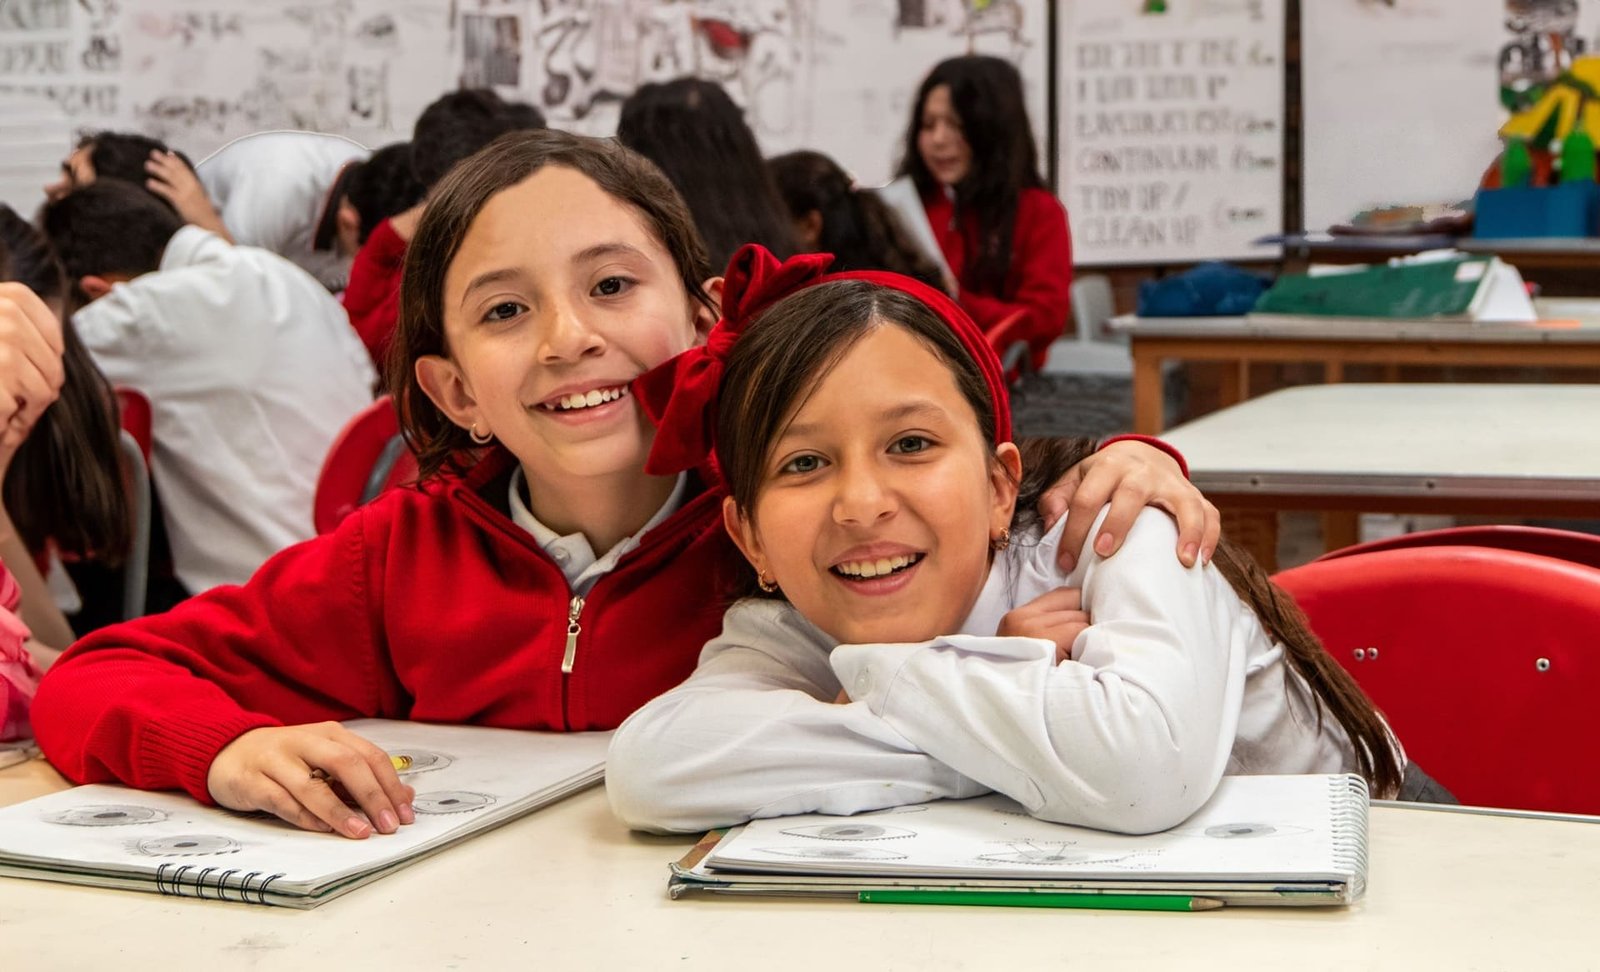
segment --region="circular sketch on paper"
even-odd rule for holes
[[[856,822],[848,823],[805,826],[782,831],[785,835],[835,841],[874,841],[915,837],[915,832],[903,828]]]
[[[413,802],[413,808],[417,813],[428,814],[451,814],[475,811],[491,805],[497,802],[495,796],[467,791],[438,791],[429,793],[417,794]]]
[[[446,768],[453,762],[453,757],[446,754],[418,749],[402,748],[390,751],[390,755],[407,757],[412,761],[408,768],[398,772],[402,778],[425,772]]]
[[[803,846],[761,849],[763,853],[781,856],[811,859],[836,860],[904,860],[906,855],[878,848],[843,845],[845,846]]]
[[[178,835],[139,841],[136,847],[139,853],[155,857],[184,857],[217,855],[237,853],[241,850],[241,845],[231,838],[217,835]]]
[[[47,814],[42,818],[45,822],[73,826],[104,827],[162,822],[168,818],[166,812],[153,808],[128,805],[95,805],[71,808]]]
[[[1066,866],[1086,864],[1103,864],[1122,860],[1129,855],[1107,855],[1074,850],[1072,842],[1027,842],[1009,844],[1008,850],[979,855],[979,859],[986,862],[1032,866]]]

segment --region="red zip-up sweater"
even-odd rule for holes
[[[579,629],[570,673],[562,672],[573,596],[561,570],[505,512],[513,457],[499,449],[461,479],[444,479],[421,491],[396,489],[347,517],[336,531],[290,548],[268,561],[244,587],[219,587],[164,613],[102,629],[81,640],[49,670],[39,689],[31,716],[37,740],[54,766],[76,782],[115,781],[146,789],[180,788],[206,803],[208,767],[220,749],[244,732],[258,727],[371,717],[529,729],[592,730],[613,728],[640,705],[688,677],[703,645],[719,632],[725,601],[716,586],[738,556],[720,523],[721,489],[705,489],[655,528],[593,587],[575,618]]]
[[[408,244],[393,228],[390,220],[385,219],[375,228],[354,258],[347,287],[341,299],[353,326],[371,355],[381,374],[398,319],[400,283]]]
[[[1035,367],[1042,367],[1051,344],[1064,333],[1071,312],[1072,248],[1066,212],[1056,197],[1043,189],[1029,188],[1021,194],[1012,238],[1011,263],[1002,294],[980,288],[968,257],[979,250],[977,213],[965,212],[958,221],[954,204],[942,191],[922,196],[925,212],[945,258],[959,285],[958,302],[985,331],[1016,311],[1023,310],[1029,315],[1029,342]]]

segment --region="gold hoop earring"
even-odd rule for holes
[[[779,587],[775,580],[769,580],[764,572],[758,571],[757,583],[759,588],[764,592],[770,594],[778,591]]]
[[[993,551],[998,552],[1002,552],[1009,548],[1011,541],[1011,534],[1009,528],[1003,528],[999,536],[992,538],[990,544]]]
[[[480,433],[474,421],[469,430],[469,438],[477,445],[481,446],[488,445],[494,438],[493,433]]]

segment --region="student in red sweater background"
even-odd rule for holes
[[[899,175],[914,179],[931,226],[955,279],[957,301],[985,331],[1019,310],[1027,312],[1034,367],[1042,366],[1051,343],[1063,334],[1070,316],[1071,242],[1066,213],[1039,174],[1036,145],[1025,108],[1020,75],[1012,65],[997,57],[972,55],[949,59],[939,63],[921,83],[906,133]]]
[[[411,796],[380,749],[333,722],[371,716],[542,730],[605,730],[691,673],[702,646],[719,631],[725,599],[718,582],[740,561],[721,524],[723,489],[711,468],[654,476],[645,467],[656,433],[635,400],[632,380],[698,342],[716,321],[719,289],[684,203],[655,166],[613,142],[549,131],[509,134],[455,169],[434,192],[407,255],[392,390],[421,471],[422,488],[391,490],[328,533],[274,556],[244,586],[215,588],[167,613],[103,629],[74,645],[46,675],[34,703],[34,730],[50,762],[71,779],[184,790],[201,801],[275,814],[299,826],[359,839],[412,821]],[[1146,501],[1178,511],[1188,541],[1214,547],[1217,517],[1169,459],[1144,443],[1124,441],[1069,472],[1073,511],[1114,501],[1118,542]]]

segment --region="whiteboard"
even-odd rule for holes
[[[1252,245],[1252,240],[1282,229],[1285,0],[1166,0],[1164,13],[1149,11],[1141,0],[1063,0],[1059,15],[1059,168],[1062,198],[1072,222],[1075,262],[1083,265],[1170,262],[1271,256],[1273,251]]]
[[[334,132],[373,146],[407,138],[418,112],[436,96],[461,84],[483,85],[542,107],[553,126],[600,136],[614,133],[621,100],[641,84],[689,73],[721,81],[746,111],[766,153],[813,147],[834,156],[865,185],[886,183],[894,170],[916,87],[934,62],[969,51],[1001,55],[1020,67],[1037,136],[1046,132],[1047,0],[471,0],[0,0],[0,199],[29,212],[79,132],[107,128],[139,130],[164,139],[198,161],[233,138],[255,131],[290,128]]]

